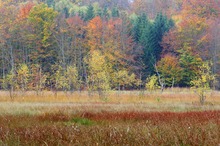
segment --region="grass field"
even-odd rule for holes
[[[107,94],[105,98],[101,98],[96,95],[89,97],[87,92],[68,94],[59,92],[57,97],[51,92],[44,92],[41,96],[37,96],[32,92],[27,92],[24,96],[18,92],[12,101],[7,92],[0,91],[0,145],[53,145],[103,146],[107,146],[118,145],[118,146],[129,145],[178,145],[182,146],[195,145],[219,146],[220,142],[220,96],[219,92],[212,92],[208,93],[206,105],[201,106],[199,100],[195,93],[189,90],[176,90],[172,91],[168,90],[161,94],[160,92],[141,92],[135,91],[127,92],[112,92]]]

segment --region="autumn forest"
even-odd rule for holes
[[[23,92],[31,90],[39,92],[43,90],[70,91],[79,91],[83,90],[92,91],[125,90],[134,90],[147,89],[152,90],[155,88],[163,89],[169,87],[197,87],[219,89],[220,73],[220,0],[214,0],[113,0],[0,0],[0,89],[14,91],[18,90]]]

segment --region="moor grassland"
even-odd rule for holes
[[[68,145],[91,146],[95,145],[106,146],[116,145],[120,146],[127,145],[175,145],[186,146],[190,145],[197,146],[203,145],[212,146],[218,146],[220,143],[220,96],[219,92],[209,93],[213,96],[207,96],[207,101],[205,105],[201,106],[196,95],[192,92],[188,91],[166,91],[162,94],[158,92],[150,93],[140,93],[136,91],[126,92],[110,92],[104,99],[94,95],[90,98],[86,92],[69,94],[59,93],[55,98],[52,92],[45,92],[40,96],[35,96],[34,93],[27,93],[22,97],[18,92],[13,100],[10,99],[7,92],[1,92],[0,101],[0,145]]]

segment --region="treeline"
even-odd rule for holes
[[[20,90],[24,92],[28,90],[34,90],[38,92],[45,89],[59,91],[57,90],[72,91],[79,90],[100,91],[113,90],[154,88],[160,86],[161,88],[174,86],[183,87],[189,87],[195,84],[195,80],[203,79],[206,85],[220,88],[218,83],[220,71],[219,61],[220,48],[219,44],[220,36],[220,31],[219,14],[220,2],[213,0],[208,1],[202,0],[198,1],[194,0],[166,0],[162,2],[157,0],[153,1],[145,0],[96,1],[76,0],[49,0],[29,1],[5,0],[0,2],[0,71],[0,88],[11,91]],[[215,75],[215,79],[208,79],[211,75]]]

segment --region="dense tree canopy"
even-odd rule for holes
[[[99,91],[145,88],[146,80],[149,76],[154,77],[154,86],[159,85],[157,78],[163,78],[164,84],[168,87],[175,86],[186,87],[190,87],[192,82],[199,77],[199,68],[207,61],[211,62],[210,73],[215,74],[217,80],[208,84],[219,88],[218,80],[220,80],[220,44],[219,40],[220,36],[220,2],[215,0],[149,0],[59,0],[38,0],[34,1],[24,0],[0,0],[0,89],[20,90],[24,92],[27,90],[35,90],[38,94],[42,89],[66,90],[83,90]]]

